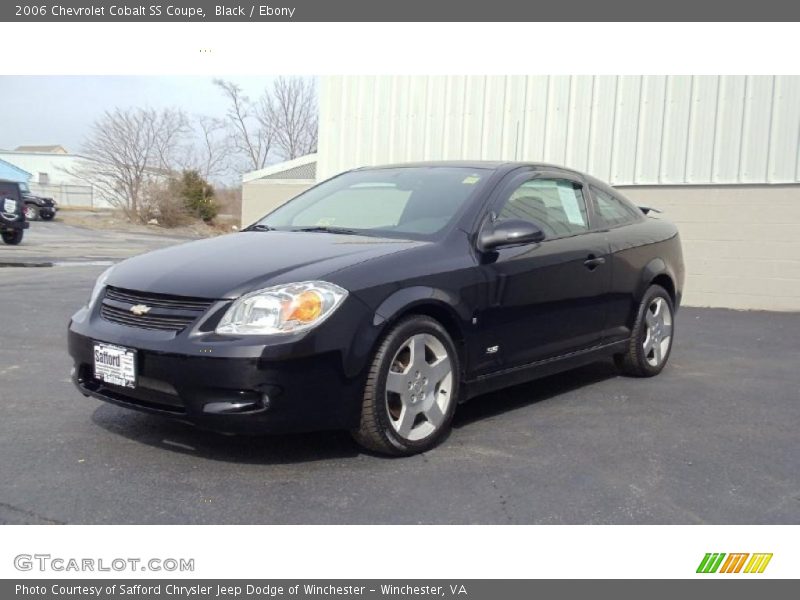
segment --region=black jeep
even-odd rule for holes
[[[19,244],[23,238],[24,229],[29,228],[29,223],[25,220],[24,203],[19,183],[0,179],[0,234],[4,243],[14,245]]]
[[[39,196],[32,193],[26,183],[19,183],[24,206],[25,216],[28,221],[32,221],[38,218],[42,220],[48,221],[53,219],[58,209],[56,201],[52,198]]]

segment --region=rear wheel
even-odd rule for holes
[[[615,356],[615,362],[622,372],[631,376],[646,377],[657,375],[665,367],[671,351],[674,329],[674,307],[669,293],[659,285],[652,285],[647,289],[640,304],[627,351],[623,354]]]
[[[26,204],[24,210],[26,220],[31,221],[36,220],[39,215],[39,210],[37,206],[30,204]]]
[[[7,231],[2,233],[2,239],[5,244],[13,245],[17,245],[22,241],[24,232],[20,229]]]
[[[460,366],[456,349],[448,333],[437,321],[425,316],[413,316],[402,321],[389,332],[376,352],[368,374],[363,399],[360,426],[353,434],[357,442],[368,449],[383,453],[397,455],[409,455],[425,451],[436,445],[449,428],[458,399]]]

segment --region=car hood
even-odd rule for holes
[[[191,242],[158,250],[125,260],[114,267],[108,279],[108,284],[117,287],[147,292],[216,299],[236,297],[248,291],[276,284],[317,279],[322,279],[343,268],[425,244],[417,241],[315,232],[271,232],[244,232]]]

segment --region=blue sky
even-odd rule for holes
[[[0,149],[12,149],[20,145],[60,144],[72,152],[79,152],[83,141],[92,123],[107,109],[132,106],[179,107],[191,114],[204,114],[221,117],[226,109],[226,103],[221,93],[212,83],[214,77],[206,76],[0,76]],[[273,76],[220,76],[221,78],[233,81],[242,87],[249,96],[255,97],[272,82]]]

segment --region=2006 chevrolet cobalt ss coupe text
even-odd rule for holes
[[[674,335],[674,315],[681,298],[685,270],[676,226],[650,217],[603,182],[571,170],[544,164],[457,162],[409,164],[356,170],[339,175],[305,192],[241,232],[155,251],[118,263],[100,276],[87,304],[74,315],[69,326],[69,349],[74,361],[74,381],[80,392],[121,406],[177,418],[219,431],[277,432],[339,428],[350,430],[363,446],[384,453],[410,454],[431,448],[448,429],[458,403],[479,394],[611,356],[625,373],[648,377],[660,372],[668,359]]]

